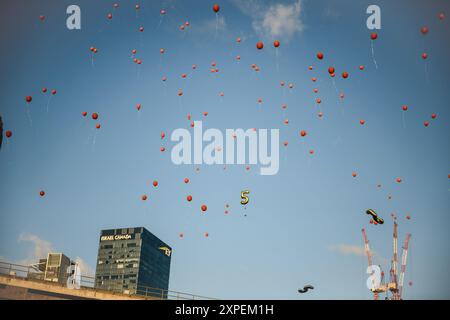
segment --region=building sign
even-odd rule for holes
[[[126,234],[124,235],[115,235],[101,236],[100,241],[108,241],[121,240],[125,240],[134,239],[134,234]]]
[[[168,247],[164,246],[160,247],[159,248],[159,249],[164,251],[165,255],[167,255],[169,258],[171,255],[171,251]]]

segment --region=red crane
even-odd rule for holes
[[[388,292],[391,292],[392,295],[390,299],[393,300],[401,300],[402,295],[405,271],[406,271],[407,258],[409,242],[412,234],[407,234],[403,247],[402,256],[400,275],[398,277],[398,249],[397,224],[394,220],[393,245],[393,256],[391,261],[390,276],[389,283],[384,285],[384,273],[385,272],[381,271],[381,280],[379,285],[376,289],[371,289],[374,295],[374,299],[378,301],[379,293],[386,292],[386,299],[388,299]],[[370,250],[369,243],[365,229],[362,229],[362,232],[365,246],[364,247],[365,252],[368,259],[369,266],[372,266],[372,254]]]

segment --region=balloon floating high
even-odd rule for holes
[[[301,293],[305,293],[309,291],[309,290],[313,290],[315,288],[311,285],[306,285],[302,288],[304,289],[298,289],[298,292]]]
[[[367,211],[366,209],[366,214],[370,215],[371,216],[372,216],[373,221],[377,223],[375,224],[383,224],[384,222],[384,220],[378,216],[378,215],[374,210],[370,209],[368,209]]]

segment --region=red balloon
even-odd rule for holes
[[[141,199],[144,201],[148,200],[147,199],[147,196],[146,195],[142,195]]]
[[[43,87],[42,90],[43,93],[46,93],[47,92],[47,88]]]
[[[370,37],[372,40],[376,40],[378,36],[377,33],[373,32],[374,33],[371,33]]]
[[[158,181],[154,180],[153,182],[153,186],[156,187],[158,186]]]
[[[425,121],[424,124],[425,127],[428,127],[429,126],[429,122],[427,121]]]
[[[438,17],[440,20],[444,20],[445,17],[444,13],[439,13]]]
[[[237,43],[240,43],[241,42],[241,38],[239,36],[236,40]]]
[[[320,104],[321,103],[321,99],[319,98],[317,98],[316,101],[317,104]]]
[[[429,30],[427,26],[423,26],[421,29],[421,33],[424,35],[426,35],[427,34]]]
[[[207,232],[205,232],[204,236],[207,237],[209,237],[209,233]]]
[[[361,125],[364,125],[365,124],[365,120],[363,119],[361,119],[360,122]]]
[[[355,173],[354,171],[352,174],[353,177],[356,177],[357,175],[356,171]]]
[[[333,67],[329,67],[328,70],[329,74],[334,74],[335,72],[335,68]]]
[[[12,135],[12,131],[9,130],[5,132],[5,136],[8,138],[10,138]]]
[[[342,76],[344,79],[348,78],[349,74],[347,72],[343,72],[342,75]]]
[[[32,100],[32,96],[26,96],[26,98],[25,98],[27,103],[30,103]]]
[[[107,16],[107,17],[110,21],[112,19],[112,15],[110,12]]]
[[[161,139],[164,139],[165,137],[165,133],[163,132],[162,131],[160,135]]]
[[[144,27],[140,27],[139,30],[141,32],[145,31],[144,30]]]
[[[300,133],[301,136],[304,137],[308,134],[307,133],[305,130],[302,130]]]
[[[214,4],[212,8],[214,12],[217,12],[215,13],[219,12],[220,8],[220,6],[218,4]]]
[[[99,125],[98,123],[96,126],[97,129],[100,129],[101,127],[100,123]]]
[[[161,48],[160,51],[161,54],[165,53],[165,49],[163,48]]]
[[[314,150],[310,150],[309,152],[311,155],[314,154]]]
[[[264,44],[263,46],[263,42],[259,41],[259,43],[258,41],[256,45],[257,49],[261,50],[262,48],[263,50]]]
[[[45,16],[44,15],[40,15],[39,18],[42,22],[43,21],[45,20]]]
[[[434,112],[431,116],[432,119],[436,119],[437,116]]]
[[[184,181],[184,183],[187,183],[185,184],[189,183],[189,179],[187,178],[185,178]]]
[[[427,59],[428,55],[427,53],[422,53],[421,57],[422,55],[422,59],[425,59],[423,60]]]
[[[322,60],[324,56],[322,52],[318,52],[317,54],[317,58],[320,60]]]
[[[43,191],[39,191],[41,192],[39,193],[42,198],[45,194],[46,193],[42,190]]]
[[[193,196],[189,195],[187,197],[187,201],[191,202],[193,198],[191,197]]]
[[[275,40],[274,43],[274,47],[276,47],[276,48],[280,46],[280,42],[277,40]]]
[[[407,105],[403,105],[402,108],[403,111],[407,111],[408,110],[408,106]]]
[[[183,232],[182,234],[181,232],[179,235],[180,238],[183,238],[184,236]]]
[[[56,95],[57,92],[54,88],[51,92],[52,95]]]
[[[288,141],[285,141],[283,142],[284,146],[288,146]]]
[[[83,113],[82,111],[82,116],[85,117],[87,116],[87,112],[85,110]]]
[[[399,176],[397,179],[396,177],[396,182],[399,183],[403,182],[402,181],[402,180]]]
[[[165,150],[165,147],[161,147],[160,150],[162,152],[166,151]]]
[[[141,109],[141,105],[139,102],[136,106],[136,109],[139,110]]]
[[[360,70],[364,70],[364,66],[362,65],[360,65],[359,68]]]
[[[203,212],[207,211],[207,206],[203,204],[201,207],[201,209]]]
[[[98,118],[98,113],[94,112],[92,115],[92,119],[97,120]]]

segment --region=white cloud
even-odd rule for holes
[[[337,252],[345,255],[366,256],[365,250],[364,247],[360,246],[345,244],[336,244],[338,245],[333,245],[329,246],[329,250]],[[372,256],[377,258],[381,263],[385,264],[388,260],[381,256],[377,253],[372,250],[371,249],[371,254]]]
[[[21,260],[19,264],[24,264],[28,265],[30,264],[37,263],[40,258],[46,258],[49,252],[54,252],[54,249],[51,243],[38,237],[38,236],[31,234],[21,234],[19,237],[19,242],[31,242],[33,246],[32,250],[25,259]]]
[[[257,0],[234,0],[234,4],[245,14],[250,16],[252,19],[252,24],[253,28],[258,35],[268,39],[279,39],[287,42],[297,33],[301,32],[303,29],[303,24],[300,17],[302,10],[301,0],[297,0],[290,4],[283,4],[279,3],[268,5],[261,5]]]
[[[358,246],[354,245],[342,244],[338,244],[336,245],[332,245],[328,248],[330,248],[330,250],[341,253],[347,255],[352,255],[363,256],[365,255],[365,251],[363,247]]]
[[[80,257],[77,257],[75,260],[76,264],[77,262],[81,270],[81,274],[85,276],[94,276],[95,274],[94,270]]]
[[[48,241],[44,240],[37,236],[32,234],[21,234],[19,237],[19,242],[30,242],[32,245],[32,249],[29,253],[26,258],[16,262],[17,264],[22,265],[29,265],[37,263],[41,258],[47,258],[48,253],[56,252],[52,244]],[[80,257],[76,257],[75,261],[79,264],[82,274],[89,276],[93,276],[95,273],[91,267]]]

